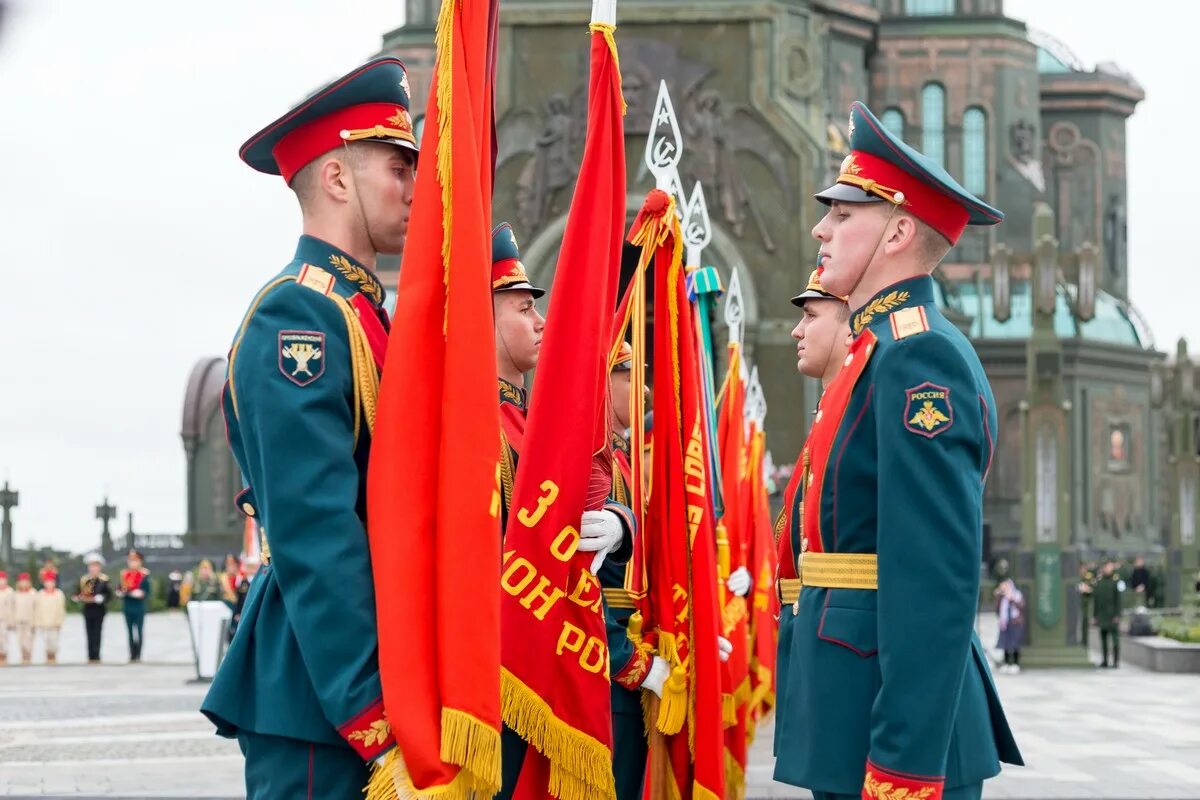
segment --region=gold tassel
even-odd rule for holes
[[[672,668],[671,675],[664,684],[662,698],[660,702],[656,729],[665,734],[675,734],[679,732],[687,719],[689,703],[688,698],[688,684],[685,670],[680,664]]]

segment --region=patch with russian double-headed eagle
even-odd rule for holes
[[[280,372],[290,381],[301,387],[309,385],[323,375],[325,366],[324,352],[325,348],[325,334],[318,331],[283,330],[278,333],[279,352],[278,363]]]
[[[915,387],[906,390],[906,402],[903,418],[905,428],[911,432],[931,439],[952,427],[954,414],[950,399],[950,389],[927,381]]]

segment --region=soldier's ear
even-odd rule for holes
[[[920,234],[919,227],[916,219],[905,213],[899,213],[894,215],[891,225],[891,230],[884,245],[885,252],[892,255],[907,251],[912,251],[917,245]]]
[[[342,158],[327,158],[321,166],[319,174],[319,183],[321,191],[336,201],[344,203],[348,201],[351,192],[349,168]]]

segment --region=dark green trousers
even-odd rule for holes
[[[613,733],[614,737],[613,764],[617,800],[639,800],[642,796],[648,748],[643,717],[639,708],[638,713],[613,713]]]
[[[613,764],[617,800],[637,800],[641,799],[647,752],[644,725],[641,714],[613,714],[614,739]],[[502,767],[502,788],[496,797],[500,800],[510,800],[513,796],[520,774],[528,744],[511,729],[505,726],[502,732],[501,745]]]
[[[1119,630],[1114,628],[1110,629],[1101,628],[1100,632],[1102,651],[1102,663],[1107,665],[1111,663],[1112,666],[1119,666],[1120,658],[1120,637]],[[1110,641],[1112,657],[1111,662],[1109,657],[1110,651]]]
[[[495,796],[500,800],[510,800],[513,796],[520,774],[528,744],[514,731],[505,725],[502,730],[501,745],[502,769],[502,784],[501,791]]]
[[[246,800],[356,800],[361,797],[370,776],[369,768],[352,749],[239,731],[238,742],[245,758]]]
[[[943,800],[981,800],[983,783],[969,785],[948,790],[943,793]],[[851,795],[822,792],[813,792],[814,800],[861,800],[860,794]]]

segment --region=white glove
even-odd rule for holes
[[[94,595],[93,602],[99,604],[103,603],[105,595],[101,594]]]
[[[664,659],[658,656],[653,656],[652,663],[642,684],[642,688],[652,691],[656,695],[661,699],[664,684],[670,674],[670,667]]]
[[[593,510],[583,512],[580,529],[579,551],[597,553],[590,568],[593,573],[597,572],[607,555],[619,548],[623,538],[624,530],[619,517],[613,511],[603,510]]]
[[[744,567],[738,567],[727,579],[726,584],[729,590],[735,595],[739,597],[745,597],[749,592],[752,586],[752,579],[748,570]]]
[[[140,599],[144,598],[145,594],[144,590],[137,589],[130,592],[130,596],[135,599]]]
[[[729,659],[733,651],[733,645],[729,640],[721,636],[718,636],[718,641],[719,657],[722,662],[727,662]]]

